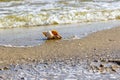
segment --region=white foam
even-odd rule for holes
[[[79,2],[77,3],[73,0],[69,1],[65,1],[55,0],[50,1],[48,0],[42,1],[44,0],[34,0],[36,1],[31,0],[33,1],[29,1],[11,2],[6,2],[0,3],[1,4],[3,4],[0,7],[1,10],[0,15],[0,28],[4,28],[19,27],[32,26],[43,25],[60,24],[76,23],[89,22],[102,21],[111,20],[115,20],[120,18],[118,18],[120,15],[120,1],[107,2],[103,1],[99,2],[94,1],[86,2]],[[7,14],[4,14],[5,13]]]
[[[88,64],[85,63],[87,62],[80,62],[80,60],[75,59],[59,60],[59,58],[57,58],[57,60],[53,62],[51,61],[50,63],[46,61],[41,63],[36,62],[34,63],[22,64],[14,65],[10,65],[10,69],[8,70],[2,70],[2,72],[0,74],[5,80],[11,79],[16,80],[22,79],[29,80],[114,80],[112,79],[117,80],[119,80],[120,77],[118,73],[107,73],[107,72],[104,74],[89,72],[88,70],[90,69]]]
[[[21,46],[17,46],[9,44],[8,45],[4,44],[0,44],[0,46],[7,47],[16,47],[20,48],[29,47],[35,47],[33,46],[23,46],[25,45]]]

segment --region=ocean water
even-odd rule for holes
[[[57,30],[63,38],[62,40],[65,40],[80,39],[90,34],[95,32],[120,26],[120,1],[118,0],[0,0],[0,46],[15,47],[32,47],[46,42],[45,38],[42,34],[43,31],[45,31],[53,29]],[[78,63],[73,66],[66,64],[62,62],[57,62],[49,65],[45,64],[41,64],[17,65],[11,65],[10,70],[0,70],[0,80],[52,80],[120,80],[120,72],[111,74],[107,73],[106,74],[94,73],[90,72],[85,69],[84,68],[84,64],[80,64]]]
[[[5,28],[22,27],[33,27],[40,26],[38,27],[45,25],[43,26],[50,25],[62,24],[79,23],[92,22],[105,21],[112,20],[116,20],[120,19],[120,1],[118,0],[1,0],[0,3],[0,28]]]
[[[108,21],[106,22],[99,22],[79,24],[74,24],[60,25],[42,26],[38,27],[24,28],[20,28],[4,29],[0,29],[0,46],[15,47],[33,47],[39,45],[41,45],[47,42],[51,42],[49,41],[47,41],[45,36],[41,33],[44,31],[55,30],[57,30],[62,37],[61,41],[62,40],[66,40],[81,39],[89,35],[98,31],[103,31],[101,30],[109,29],[113,28],[118,27],[120,26],[120,21]]]
[[[79,39],[86,36],[91,33],[114,27],[116,27],[120,25],[120,1],[118,0],[0,0],[0,45],[5,46],[12,46],[10,47],[17,46],[21,47],[28,46],[35,46],[44,43],[46,38],[43,36],[42,32],[45,31],[54,29],[58,31],[63,38],[62,40],[75,39]]]
[[[6,70],[1,70],[0,73],[0,80],[120,80],[120,68],[116,73],[114,72],[103,72],[105,73],[95,72],[94,74],[93,70],[89,69],[88,70],[88,66],[87,63],[83,62],[78,61],[80,60],[73,61],[75,60],[70,60],[68,59],[65,63],[65,59],[64,61],[59,61],[59,60],[49,63],[36,63],[28,64],[18,65],[20,64],[16,65],[10,65],[10,69]]]

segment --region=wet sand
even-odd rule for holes
[[[76,38],[80,39],[87,36],[88,35],[95,32],[102,31],[102,30],[114,28],[120,25],[120,21],[118,20],[116,21],[110,21],[96,22],[82,23],[74,24],[58,25],[42,26],[37,27],[25,28],[21,28],[5,29],[0,29],[0,45],[7,46],[21,47],[26,46],[24,47],[33,46],[40,45],[44,43],[46,41],[43,39],[46,39],[42,33],[42,32],[50,30],[57,30],[63,38],[62,39],[62,40],[66,40],[67,38],[67,40],[73,38],[75,35],[76,37]]]
[[[0,46],[0,65],[1,67],[7,65],[11,64],[26,63],[31,62],[35,62],[40,61],[38,62],[45,61],[54,61],[56,59],[65,59],[74,58],[78,58],[82,61],[86,60],[91,61],[97,59],[103,58],[108,59],[120,59],[120,34],[120,27],[116,27],[118,28],[115,28],[98,32],[90,34],[90,35],[82,39],[74,40],[50,40],[46,41],[43,45],[32,47],[25,48],[9,47],[4,47]]]
[[[98,80],[100,79],[105,80],[109,79],[110,80],[119,80],[120,78],[120,35],[119,37],[120,31],[120,27],[116,27],[118,28],[114,28],[107,30],[101,31],[93,33],[81,39],[61,40],[49,40],[47,41],[43,44],[38,46],[32,47],[6,47],[0,46],[0,79],[3,80],[10,80],[8,79],[15,80],[72,80]]]

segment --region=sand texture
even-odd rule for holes
[[[70,58],[77,58],[75,57],[82,59],[80,60],[91,59],[105,58],[114,59],[112,58],[119,59],[120,59],[120,27],[112,29],[108,30],[105,30],[100,32],[94,33],[82,39],[76,40],[50,40],[46,41],[43,45],[32,47],[27,48],[3,47],[1,45],[0,50],[0,65],[2,66],[8,64],[12,64],[28,62],[40,61],[47,60],[61,59]]]

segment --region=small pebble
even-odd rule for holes
[[[4,67],[3,70],[8,70],[9,68],[8,67]]]
[[[25,80],[23,76],[21,79],[21,80]]]

